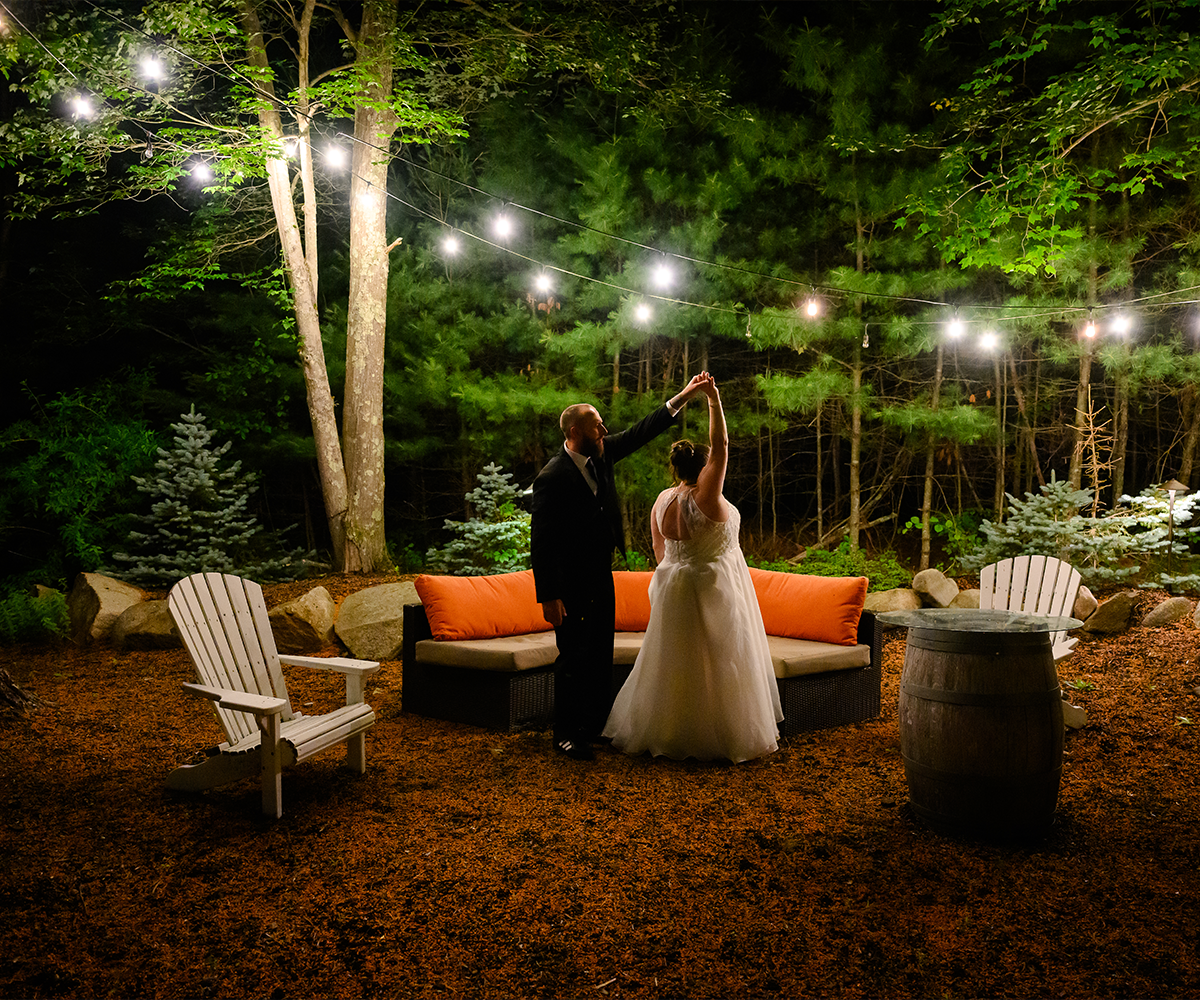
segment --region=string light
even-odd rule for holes
[[[325,156],[326,160],[333,168],[338,169],[344,168],[347,163],[347,156],[346,152],[341,146],[335,145],[331,145],[326,149]]]
[[[460,249],[460,244],[458,238],[452,234],[447,234],[442,241],[442,247],[445,253],[449,255],[454,255],[458,253]]]
[[[162,65],[158,59],[152,56],[148,56],[143,59],[141,64],[142,74],[149,79],[154,80],[158,80],[163,76]]]
[[[338,137],[351,139],[380,151],[390,158],[401,160],[416,168],[430,172],[477,193],[490,197],[494,195],[392,151],[357,138],[338,133]],[[1065,306],[1049,309],[1037,306],[980,305],[973,308],[1003,310],[1011,315],[1014,310],[1030,310],[1021,318],[1063,317],[1077,311],[1078,307]],[[644,244],[573,221],[559,218],[526,206],[509,203],[514,207],[581,230],[591,231],[610,239],[637,246],[656,253],[663,253]],[[709,267],[738,271],[761,279],[800,285],[801,281],[724,263],[698,259],[675,253],[676,258]],[[1180,289],[1144,296],[1125,302],[1125,307],[1161,299],[1163,307],[1197,304],[1197,299],[1178,299],[1174,297],[1197,290],[1200,286],[1191,286]],[[851,292],[835,289],[839,293],[860,297],[915,304],[945,306],[949,303],[879,292],[856,291]],[[315,119],[311,115],[284,104],[277,96],[267,93],[251,78],[229,68],[227,76],[239,83],[247,84],[285,109],[313,123]],[[111,12],[88,0],[97,11],[128,30],[142,35],[156,43],[161,43],[140,27],[128,24]],[[11,19],[77,81],[79,77],[49,49],[13,15]],[[81,94],[73,100],[72,106],[77,117],[90,117],[93,113],[91,103]],[[1127,316],[1117,315],[1110,325],[1111,332],[1123,336],[1131,329],[1131,322]],[[152,56],[142,62],[143,74],[153,78],[162,74],[161,63]],[[703,303],[666,299],[687,306],[731,313],[729,308]],[[215,72],[221,72],[202,63],[181,49],[167,45],[175,53],[199,67]],[[512,222],[505,217],[497,226],[497,235],[505,239],[513,233]],[[198,164],[190,168],[194,177],[204,180],[211,179],[212,173],[208,167]],[[821,307],[813,294],[805,305],[806,312],[815,318]],[[961,336],[962,328],[958,322],[956,317],[946,329],[951,339]],[[330,153],[331,166],[346,166],[346,153],[342,151],[336,154]],[[623,291],[631,291],[586,275],[578,275],[582,279],[608,285]],[[153,156],[153,142],[148,134],[144,157]],[[1089,333],[1085,332],[1088,337],[1096,336],[1096,326],[1089,311]],[[421,210],[385,191],[387,196],[417,211]],[[659,269],[670,270],[661,264],[655,271],[654,280],[656,284],[661,280]],[[991,332],[986,338],[994,346],[997,336]],[[296,148],[289,143],[287,155],[293,155]],[[515,252],[506,247],[498,247],[508,253]],[[815,306],[817,313],[808,312]]]
[[[952,318],[947,326],[947,335],[950,339],[955,340],[961,338],[965,330],[963,322],[959,317],[957,309],[956,309]]]
[[[995,332],[989,330],[982,334],[980,338],[980,345],[984,350],[991,351],[997,349],[999,342],[999,337]]]
[[[635,318],[638,322],[643,323],[649,322],[653,315],[649,305],[643,302],[638,304],[635,308]]]
[[[550,277],[545,273],[541,273],[536,277],[535,284],[538,291],[544,293],[551,290],[552,284]]]
[[[1090,339],[1094,339],[1097,333],[1096,326],[1092,316],[1092,310],[1088,309],[1088,318],[1083,332],[1085,337]]]
[[[821,304],[814,287],[812,291],[807,299],[805,305],[805,313],[810,318],[817,318],[821,312]]]
[[[497,237],[501,239],[508,239],[512,235],[514,227],[510,218],[505,214],[501,214],[495,219],[494,226],[494,231]]]
[[[212,180],[213,174],[211,168],[205,163],[199,162],[193,164],[190,169],[191,174],[194,179],[202,181]]]
[[[653,282],[655,287],[665,290],[671,287],[674,281],[674,273],[670,265],[665,260],[661,260],[655,266],[652,273]]]

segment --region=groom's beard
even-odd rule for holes
[[[602,456],[603,452],[603,442],[585,438],[580,443],[580,452],[587,458],[592,459],[596,459]]]

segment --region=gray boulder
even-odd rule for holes
[[[1129,628],[1133,614],[1136,609],[1140,595],[1132,591],[1123,591],[1099,604],[1097,608],[1088,618],[1082,627],[1083,631],[1094,634],[1115,634],[1123,632]]]
[[[1159,604],[1148,612],[1141,621],[1142,626],[1155,627],[1166,625],[1181,619],[1194,611],[1191,602],[1187,597],[1172,597]]]
[[[1087,712],[1083,707],[1074,705],[1064,698],[1062,706],[1064,723],[1067,728],[1074,729],[1081,729],[1087,724]]]
[[[397,659],[401,648],[403,605],[410,603],[419,603],[415,585],[410,581],[371,587],[348,596],[342,601],[334,628],[336,634],[356,658],[379,661]]]
[[[1072,609],[1071,616],[1085,622],[1097,608],[1099,603],[1088,587],[1080,586]]]
[[[301,654],[319,651],[332,642],[335,611],[334,601],[325,586],[318,586],[296,599],[281,604],[269,611],[269,618],[278,651],[285,654]]]
[[[960,591],[950,603],[949,607],[955,608],[974,609],[978,609],[980,605],[980,593],[979,589],[969,589]]]
[[[939,570],[930,568],[919,572],[913,577],[912,588],[921,598],[923,604],[929,607],[944,608],[949,606],[960,591],[955,581],[949,579]]]
[[[128,607],[117,617],[111,632],[111,639],[118,649],[151,650],[178,648],[182,646],[182,641],[168,609],[166,600],[152,600],[137,603]]]
[[[73,640],[81,644],[107,638],[110,634],[119,615],[128,608],[144,599],[144,593],[132,585],[94,573],[79,573],[67,598]]]
[[[920,596],[915,590],[908,588],[898,588],[890,590],[877,592],[867,594],[864,604],[864,610],[879,613],[894,611],[916,610],[922,606]]]

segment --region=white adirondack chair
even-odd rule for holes
[[[263,814],[277,818],[282,815],[282,767],[304,760],[340,742],[347,742],[346,766],[360,773],[365,771],[365,731],[375,723],[374,711],[364,701],[365,678],[379,669],[377,661],[278,655],[260,585],[233,575],[202,572],[179,581],[168,595],[168,608],[199,674],[200,684],[184,683],[187,691],[212,701],[226,740],[203,763],[179,766],[168,775],[167,787],[178,790],[204,790],[257,774],[261,774]],[[342,672],[346,677],[346,705],[324,715],[308,716],[293,711],[280,664]]]
[[[1070,616],[1077,596],[1081,580],[1080,573],[1069,564],[1056,558],[1037,555],[1010,558],[983,567],[980,573],[980,607],[1002,609],[1051,616]],[[1070,654],[1078,640],[1063,631],[1050,633],[1055,663]]]

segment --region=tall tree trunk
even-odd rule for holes
[[[1114,510],[1125,491],[1126,454],[1128,445],[1129,407],[1129,388],[1127,375],[1123,371],[1116,374],[1114,392],[1114,438],[1112,468],[1112,506]]]
[[[995,451],[994,506],[994,514],[997,524],[1003,519],[1006,483],[1005,482],[1005,461],[1004,392],[1001,387],[1002,364],[998,355],[993,358],[994,369],[996,417],[997,431]]]
[[[330,390],[317,311],[315,276],[316,242],[302,242],[293,200],[287,162],[284,157],[282,124],[275,103],[264,101],[259,110],[259,124],[276,141],[280,156],[269,159],[266,165],[269,188],[285,266],[291,282],[297,326],[298,346],[316,452],[317,465],[335,565],[341,567],[345,548],[344,516],[346,512],[348,492],[332,394]],[[248,38],[248,56],[250,64],[264,73],[260,87],[273,95],[273,86],[268,75],[264,36],[255,4],[250,0],[243,0],[242,15]]]
[[[931,560],[931,510],[932,506],[937,442],[935,434],[931,432],[928,436],[921,517],[922,522],[921,549],[919,568],[923,570],[929,568]],[[940,389],[943,375],[944,347],[940,342],[937,348],[935,374],[930,403],[930,409],[936,414],[940,399]]]
[[[1184,394],[1190,404],[1186,411],[1186,428],[1182,458],[1174,477],[1190,487],[1198,441],[1200,441],[1200,402],[1197,398],[1196,384],[1190,383],[1185,387]]]
[[[371,572],[388,566],[384,518],[384,462],[383,395],[387,291],[389,270],[386,225],[388,146],[398,124],[385,102],[392,89],[393,61],[391,36],[397,19],[397,0],[370,0],[364,6],[362,24],[357,37],[356,65],[363,67],[366,84],[356,103],[350,196],[349,300],[347,318],[347,348],[343,435],[349,502],[346,518],[346,549],[342,568],[348,572]]]

